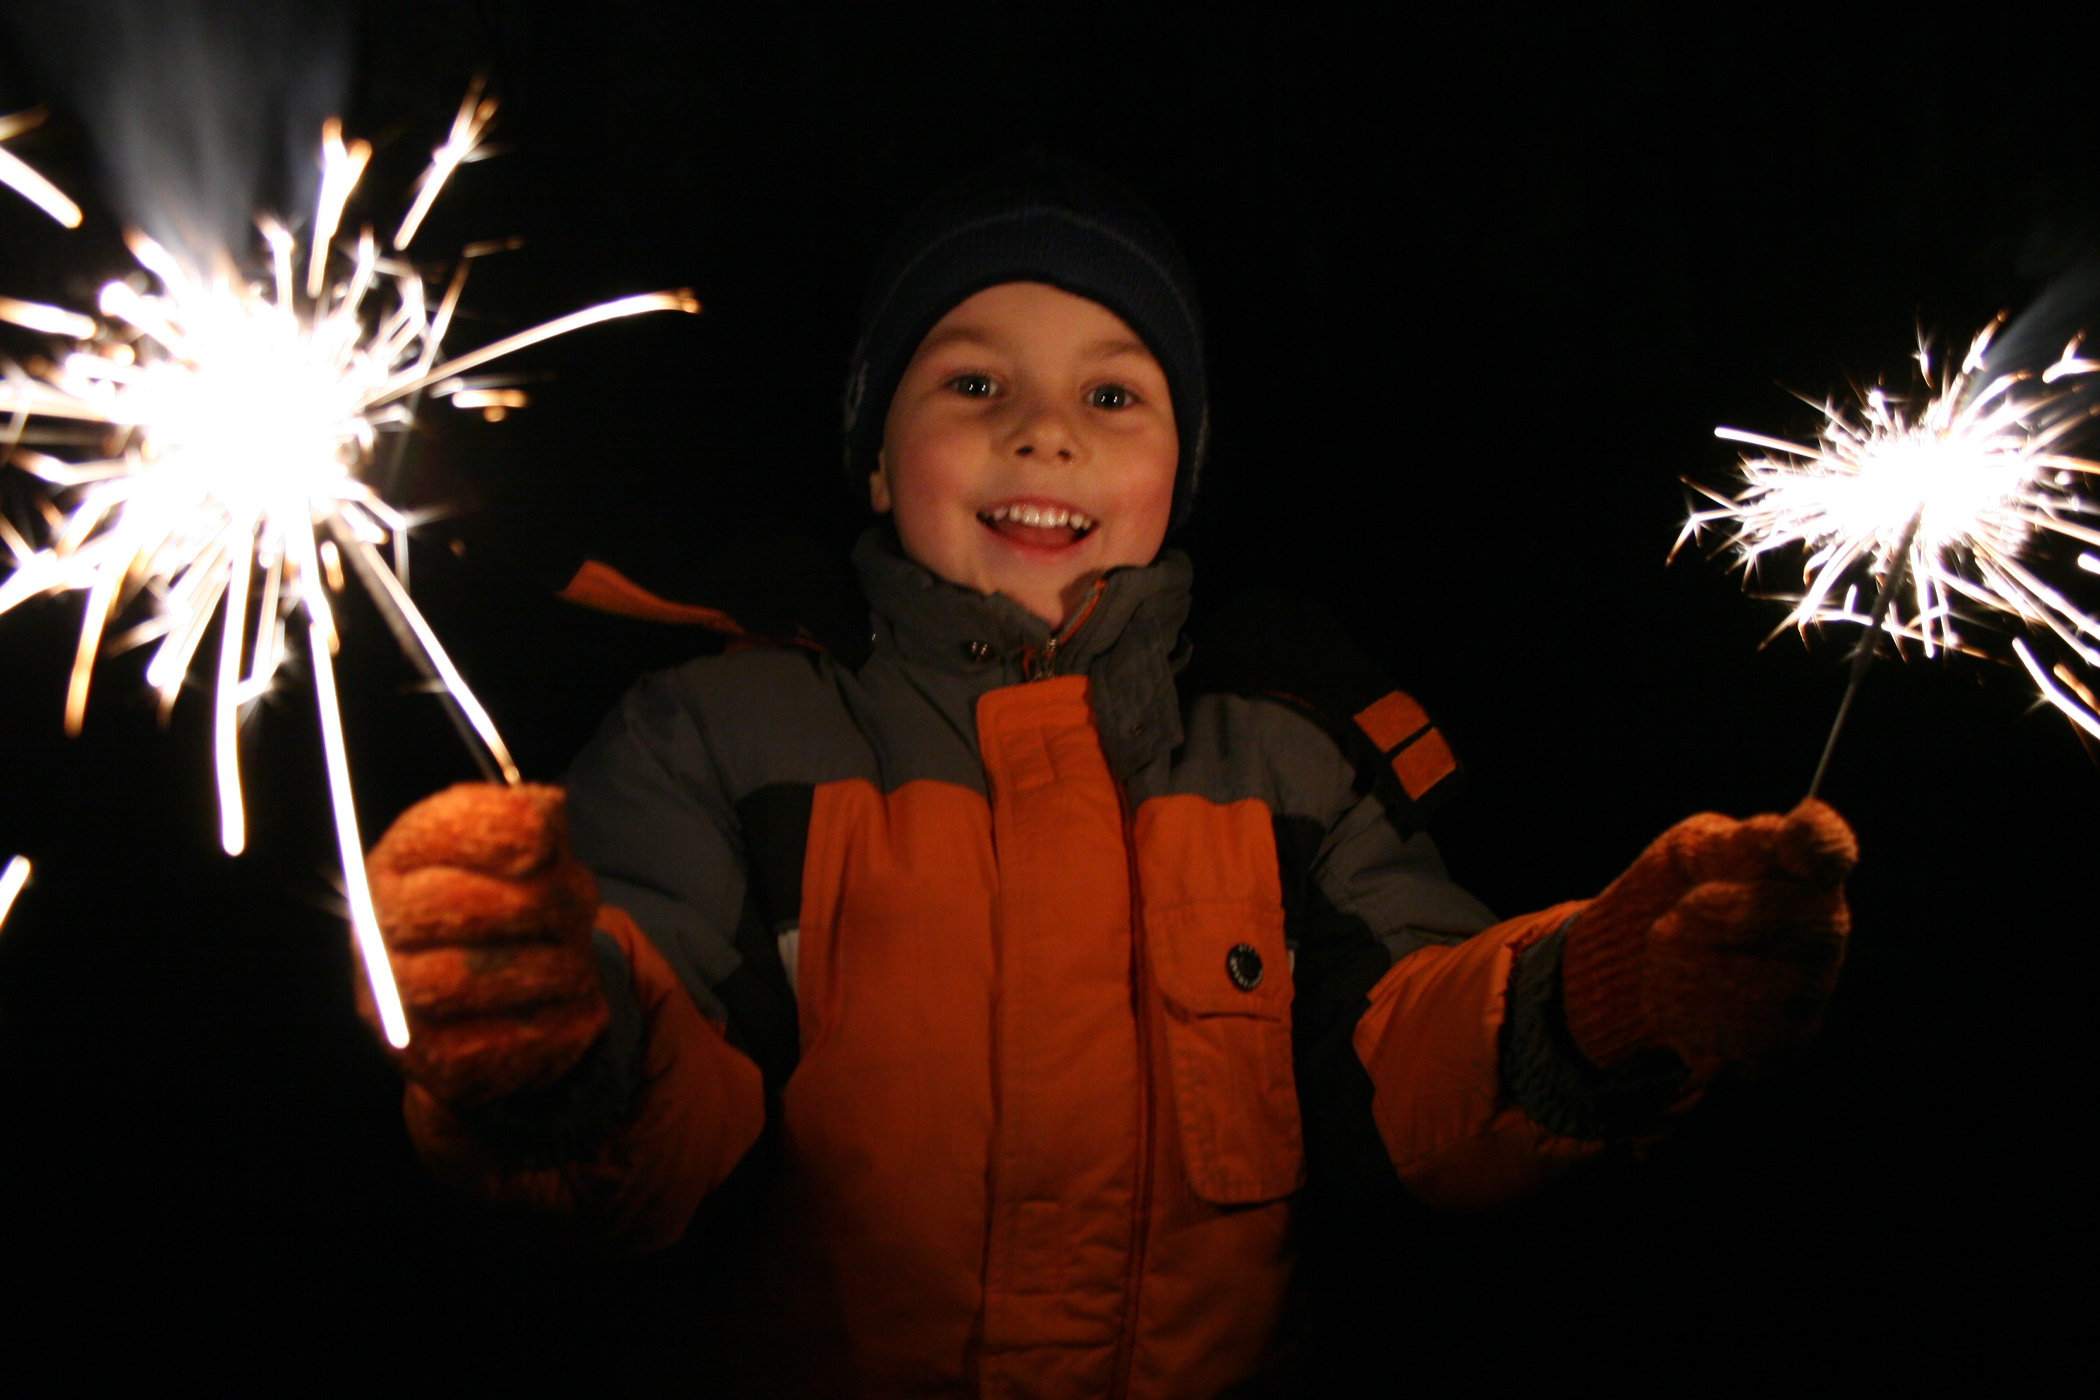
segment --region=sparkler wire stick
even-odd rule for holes
[[[1809,798],[1817,797],[1848,713],[1878,650],[1879,643],[1889,610],[1908,570],[1909,554],[1924,513],[1922,507],[1911,516],[1891,554],[1887,573],[1880,584],[1868,623],[1854,650],[1845,691],[1807,792]]]

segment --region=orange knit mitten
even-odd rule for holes
[[[549,786],[465,783],[432,796],[401,814],[367,859],[375,905],[412,1034],[401,1060],[410,1079],[451,1108],[472,1108],[518,1091],[552,1083],[577,1063],[609,1021],[590,939],[598,903],[592,875],[570,854],[562,791]],[[360,982],[360,1010],[376,1025],[376,1016]]]
[[[1562,995],[1568,1029],[1585,1056],[1603,1069],[1621,1065],[1643,1049],[1668,1049],[1702,1082],[1727,1064],[1754,1068],[1812,1039],[1838,974],[1850,925],[1842,884],[1858,859],[1856,841],[1848,825],[1828,806],[1810,798],[1784,817],[1767,813],[1741,821],[1714,814],[1695,815],[1668,830],[1572,922],[1562,956]]]

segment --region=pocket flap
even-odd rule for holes
[[[1286,1017],[1292,998],[1292,979],[1284,937],[1283,911],[1279,905],[1240,899],[1188,902],[1143,910],[1155,975],[1167,1000],[1194,1015],[1235,1015],[1279,1019]]]

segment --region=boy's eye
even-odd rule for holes
[[[1085,400],[1090,406],[1101,409],[1116,410],[1128,407],[1137,400],[1135,393],[1125,386],[1118,384],[1104,384],[1089,390]]]
[[[949,386],[957,392],[968,397],[991,397],[996,391],[996,385],[988,375],[973,373],[964,373],[948,381]]]

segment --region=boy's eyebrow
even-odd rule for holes
[[[923,354],[958,343],[971,343],[988,348],[994,348],[993,338],[977,328],[966,325],[955,325],[929,334],[921,344],[917,353]]]
[[[1115,337],[1098,341],[1087,347],[1084,353],[1090,358],[1109,358],[1120,355],[1136,353],[1149,359],[1155,358],[1147,345],[1136,339],[1124,337]]]

